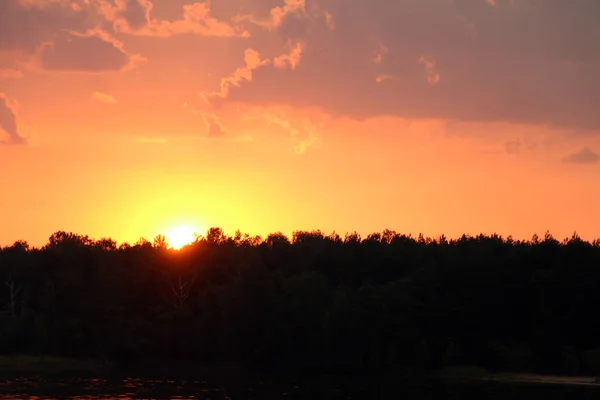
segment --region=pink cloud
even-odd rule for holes
[[[244,66],[238,68],[229,76],[221,79],[220,90],[216,92],[202,93],[201,95],[210,105],[214,99],[223,99],[227,98],[232,87],[239,87],[243,81],[252,81],[253,75],[253,70],[254,70],[263,66],[269,64],[270,60],[266,59],[262,59],[259,52],[250,48],[245,50],[244,57]]]
[[[44,71],[61,71],[84,72],[92,73],[121,71],[133,68],[139,63],[146,60],[139,55],[130,54],[125,51],[123,44],[101,30],[96,30],[83,34],[73,32],[60,35],[55,41],[42,44],[38,49],[36,58],[31,66]]]
[[[168,138],[160,137],[138,137],[134,140],[139,143],[148,144],[164,144],[168,142]]]
[[[186,102],[183,103],[183,108],[192,114],[201,117],[206,127],[206,136],[210,138],[220,138],[225,136],[226,132],[224,127],[218,115],[214,113],[195,109]]]
[[[2,0],[0,15],[0,50],[17,50],[32,52],[42,43],[52,40],[56,33],[62,30],[84,31],[93,27],[102,21],[101,16],[96,15],[91,4],[83,0],[78,1],[46,0]]]
[[[117,101],[115,97],[111,95],[105,93],[99,92],[93,92],[92,96],[92,100],[93,99],[97,101],[108,105],[112,105],[117,104]]]
[[[16,107],[16,103],[9,100],[8,98],[4,93],[0,93],[0,134],[3,133],[5,134],[0,136],[0,143],[5,144],[26,144],[26,140],[20,135],[17,122]],[[2,136],[6,137],[2,140]]]
[[[89,1],[83,0],[17,0],[18,4],[22,7],[26,9],[45,9],[57,5],[63,7],[72,9],[74,11],[81,11],[86,4],[89,4]]]
[[[564,163],[565,162],[577,164],[594,164],[600,162],[600,155],[588,147],[584,147],[579,150],[572,153],[563,158]]]
[[[107,21],[113,24],[115,30],[123,29],[124,30],[135,30],[143,28],[150,23],[151,18],[150,14],[153,8],[153,3],[149,0],[95,0],[96,11]]]
[[[197,2],[183,6],[181,19],[171,21],[152,18],[151,13],[154,5],[148,0],[131,0],[125,1],[121,0],[112,10],[105,5],[105,14],[109,20],[114,21],[115,30],[119,32],[142,36],[161,37],[169,37],[180,34],[194,34],[202,36],[229,37],[249,37],[250,33],[241,26],[232,25],[227,22],[219,20],[212,16],[209,2]]]
[[[427,80],[430,85],[437,85],[440,80],[440,76],[436,69],[436,65],[434,60],[427,59],[423,56],[421,56],[418,61],[423,65],[426,71],[427,76]]]
[[[380,43],[379,44],[374,54],[373,62],[376,64],[381,64],[384,58],[388,51],[387,47]]]
[[[0,69],[0,79],[19,79],[23,77],[23,72],[22,72],[18,70],[8,68],[6,69]]]
[[[381,83],[393,78],[393,76],[384,74],[381,74],[376,76],[375,80],[377,83]]]
[[[335,22],[331,13],[327,11],[325,11],[324,14],[325,21],[330,30],[334,30],[335,28]]]
[[[497,0],[494,9],[484,0],[474,2],[462,1],[428,0],[393,2],[378,0],[367,3],[357,0],[314,0],[335,19],[335,29],[331,30],[323,17],[309,12],[288,14],[283,18],[248,18],[264,27],[277,27],[276,34],[283,42],[302,43],[302,68],[279,70],[265,68],[255,75],[252,84],[232,87],[228,95],[229,101],[265,105],[279,104],[295,107],[317,107],[333,115],[360,119],[390,115],[408,118],[428,118],[467,121],[492,121],[547,125],[563,128],[600,131],[600,122],[597,111],[600,100],[600,49],[591,38],[600,37],[600,9],[595,1],[570,2],[546,1],[526,3],[507,0]],[[373,63],[373,37],[385,45],[388,51],[378,65]]]
[[[202,113],[202,117],[206,125],[207,129],[207,133],[208,137],[212,137],[213,138],[217,137],[221,137],[225,135],[225,130],[219,118],[216,114],[212,113]]]
[[[243,116],[243,123],[246,129],[258,123],[259,125],[254,127],[259,130],[264,129],[262,124],[266,125],[272,134],[283,133],[287,135],[293,144],[293,149],[296,154],[302,155],[312,149],[317,149],[321,147],[323,143],[323,136],[322,132],[327,120],[323,116],[313,115],[308,110],[304,110],[300,115],[292,110],[288,110],[278,107],[274,109],[257,109],[251,110]],[[312,115],[307,116],[305,112]]]
[[[288,69],[295,70],[301,60],[303,48],[302,42],[293,46],[289,52],[276,56],[271,60],[267,58],[263,59],[258,51],[250,48],[245,50],[244,57],[244,61],[245,65],[236,69],[231,75],[221,79],[220,90],[215,92],[201,93],[201,97],[210,105],[219,105],[218,101],[221,101],[228,98],[232,89],[241,87],[241,83],[245,81],[249,82],[253,80],[253,71],[257,69],[271,64],[278,69]]]
[[[282,5],[271,8],[267,17],[263,18],[257,17],[251,14],[239,15],[233,18],[233,22],[242,22],[247,21],[253,24],[269,30],[273,30],[280,27],[287,16],[294,14],[302,14],[306,13],[306,7],[305,0],[284,0]]]
[[[301,60],[302,53],[303,47],[302,43],[299,42],[292,48],[288,54],[284,54],[277,56],[273,59],[273,65],[277,68],[283,69],[288,67],[294,69],[297,67]]]

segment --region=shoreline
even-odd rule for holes
[[[525,383],[542,384],[565,385],[600,386],[600,380],[598,377],[590,376],[564,376],[539,374],[525,373],[521,374],[517,373],[500,373],[498,374],[492,374],[488,376],[471,377],[466,379],[477,381],[509,383]]]
[[[237,377],[251,378],[261,376],[255,371],[251,371],[234,364],[202,365],[191,362],[175,362],[171,360],[157,360],[146,363],[118,363],[93,359],[81,359],[65,357],[22,355],[0,355],[0,374],[9,375],[65,375],[69,374],[89,376],[106,375],[124,375],[137,376],[156,375],[188,377],[192,375],[219,379]],[[600,377],[592,376],[573,376],[530,373],[504,372],[489,372],[481,368],[468,366],[462,367],[456,367],[447,368],[434,374],[424,374],[422,378],[431,378],[446,381],[490,382],[505,383],[557,385],[600,386]],[[390,371],[379,376],[383,378],[387,375],[395,373]],[[328,376],[332,376],[337,374],[323,374]],[[399,375],[406,375],[405,371]]]
[[[439,379],[444,380],[472,381],[487,382],[510,383],[542,384],[559,385],[600,386],[600,377],[594,376],[563,375],[534,373],[510,372],[509,371],[491,372],[481,368],[472,366],[455,366],[453,367],[448,367],[436,374]]]

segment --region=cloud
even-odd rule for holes
[[[245,81],[249,82],[253,80],[253,71],[259,68],[272,64],[278,69],[289,69],[294,70],[300,62],[302,57],[303,46],[300,42],[293,45],[289,52],[276,56],[271,60],[267,58],[263,59],[258,51],[251,48],[246,49],[244,53],[244,66],[237,68],[231,75],[221,79],[220,90],[212,92],[204,92],[200,94],[207,104],[214,106],[219,106],[221,101],[227,99],[232,89],[241,86],[241,83]]]
[[[421,56],[418,61],[423,65],[424,65],[427,75],[427,81],[428,81],[430,85],[436,85],[439,83],[440,79],[440,75],[436,71],[436,67],[435,62],[434,60],[430,60],[426,58],[423,56]]]
[[[0,143],[5,144],[26,144],[26,141],[19,133],[15,108],[15,104],[9,100],[7,96],[3,93],[0,93],[0,133],[4,133],[7,138],[2,140],[2,136],[0,136]]]
[[[42,43],[52,40],[58,31],[66,30],[83,32],[96,26],[104,20],[94,9],[95,0],[2,0],[0,8],[0,50],[16,50],[31,53]]]
[[[589,0],[566,2],[557,0],[539,1],[498,1],[495,8],[483,0],[416,0],[392,2],[385,0],[314,0],[291,12],[290,3],[284,3],[280,11],[261,18],[259,13],[237,17],[276,32],[276,41],[302,43],[302,68],[279,70],[264,68],[253,77],[253,84],[230,86],[228,101],[262,105],[277,104],[295,107],[317,107],[333,116],[363,119],[380,116],[394,116],[412,119],[435,119],[544,125],[575,130],[600,130],[600,120],[597,113],[600,100],[600,49],[591,38],[600,37],[600,2]],[[336,28],[331,30],[323,16],[326,10]],[[374,38],[387,49],[384,55],[379,53]],[[320,15],[312,12],[312,4],[318,4]],[[269,55],[266,50],[253,44],[253,48]],[[395,77],[382,83],[383,77]]]
[[[295,121],[291,118],[287,118],[277,113],[266,113],[262,115],[262,117],[269,128],[277,127],[283,129],[290,137],[294,142],[294,150],[297,155],[305,154],[310,148],[317,148],[321,146],[323,141],[321,131],[324,123],[318,124],[313,123],[307,118],[303,118],[299,120]],[[250,117],[246,115],[246,119],[250,119]]]
[[[59,6],[70,8],[76,11],[81,11],[80,6],[77,1],[67,0],[18,0],[18,4],[22,7],[26,9],[45,9],[54,5],[61,5]]]
[[[115,72],[132,68],[146,60],[139,55],[132,55],[124,51],[123,44],[100,30],[96,30],[83,34],[73,33],[62,33],[55,41],[42,44],[38,50],[35,67],[45,71],[66,71],[96,73],[103,72]]]
[[[330,30],[334,30],[335,28],[335,22],[331,13],[327,11],[324,11],[323,15],[325,19],[325,22],[328,27]]]
[[[117,101],[115,97],[111,95],[99,92],[93,92],[92,97],[95,100],[105,104],[112,105],[117,104]]]
[[[306,14],[306,7],[305,0],[284,0],[282,5],[276,6],[270,9],[267,17],[257,17],[251,14],[237,15],[232,20],[237,23],[247,21],[253,24],[268,30],[273,30],[281,27],[287,17],[294,14],[299,14],[301,15]],[[329,16],[329,20],[331,20],[331,16]]]
[[[105,5],[104,14],[107,19],[113,21],[116,32],[142,36],[159,37],[169,37],[181,34],[194,34],[202,36],[227,37],[249,37],[250,33],[241,26],[232,25],[227,22],[216,19],[212,15],[209,1],[197,2],[183,6],[181,18],[173,21],[156,19],[151,16],[153,5],[149,0],[121,0],[112,7]]]
[[[168,142],[168,138],[158,137],[138,137],[134,140],[139,143],[148,144],[164,144]]]
[[[505,145],[505,149],[507,153],[512,154],[519,154],[523,145],[520,139],[515,139],[517,140],[511,140],[506,142]]]
[[[217,115],[213,113],[203,113],[202,116],[207,127],[207,133],[208,137],[214,138],[218,137],[222,137],[225,135],[225,131],[221,122]]]
[[[377,75],[375,79],[375,80],[377,83],[381,83],[393,78],[393,76],[389,75],[381,74],[383,75]]]
[[[0,69],[0,79],[19,79],[23,77],[23,72],[22,72],[18,70],[7,68],[9,69]]]
[[[301,124],[300,133],[294,136],[297,142],[294,148],[296,154],[304,154],[310,149],[321,148],[323,141],[321,131],[322,127],[311,122],[308,118],[304,118]]]
[[[280,116],[276,114],[268,113],[263,116],[269,127],[276,126],[282,128],[288,132],[290,136],[295,137],[299,136],[300,132],[292,123],[291,121]]]
[[[190,105],[184,101],[183,108],[192,114],[196,116],[200,116],[206,125],[206,129],[207,137],[212,138],[220,138],[225,136],[226,132],[220,119],[217,114],[195,109]]]
[[[244,66],[236,69],[230,76],[222,78],[219,91],[206,93],[201,93],[201,97],[209,104],[214,104],[214,100],[223,99],[227,98],[232,87],[239,87],[243,81],[252,81],[254,70],[271,62],[267,59],[262,59],[259,52],[253,49],[249,48],[244,51]]]
[[[376,64],[381,64],[384,58],[388,51],[387,47],[380,43],[379,44],[379,45],[375,52],[374,59],[373,57],[373,62]]]
[[[277,68],[283,69],[288,68],[295,69],[301,61],[303,47],[302,43],[297,43],[290,51],[288,54],[284,54],[277,56],[273,59],[273,65]]]
[[[154,4],[147,0],[128,0],[121,2],[122,6],[118,9],[117,16],[122,18],[126,25],[127,29],[134,30],[142,29],[151,23],[151,19],[150,14]]]
[[[9,52],[13,61],[30,67],[36,70],[61,71],[99,72],[120,70],[132,66],[143,59],[141,56],[128,54],[121,43],[102,30],[106,25],[108,9],[116,3],[120,4],[126,0],[2,0],[0,8],[0,54]],[[131,23],[135,23],[134,15],[124,15]],[[128,12],[129,8],[122,11]]]
[[[570,163],[581,164],[586,164],[597,163],[600,159],[600,155],[587,147],[583,147],[583,148],[566,156],[563,161]]]

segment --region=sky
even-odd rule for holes
[[[560,240],[576,232],[584,239],[600,238],[600,4],[598,0],[83,0],[0,0],[0,246],[22,239],[43,246],[53,232],[61,230],[133,243],[184,225],[203,233],[211,226],[261,235],[279,231],[288,235],[297,230],[366,234],[386,229],[429,236],[493,233],[525,239],[548,230]]]

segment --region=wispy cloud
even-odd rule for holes
[[[321,146],[323,142],[321,132],[322,126],[314,124],[307,117],[299,121],[293,121],[278,114],[272,113],[267,113],[262,116],[269,127],[275,126],[281,128],[288,133],[290,137],[294,142],[294,150],[297,155],[305,154],[310,148],[317,148]]]
[[[376,82],[379,83],[386,82],[384,81],[389,80],[393,78],[393,76],[388,74],[380,74],[382,75],[377,75],[375,79]]]
[[[24,75],[22,71],[8,68],[10,69],[0,69],[0,79],[19,79],[23,77]]]
[[[512,154],[516,154],[520,153],[522,148],[523,144],[520,139],[516,139],[514,140],[510,140],[506,142],[505,143],[505,149],[507,153]]]
[[[61,34],[53,41],[43,43],[37,50],[37,55],[29,65],[31,69],[40,71],[67,72],[86,72],[91,73],[124,71],[133,68],[147,59],[138,54],[131,54],[125,51],[123,43],[117,40],[106,32],[99,29],[94,29],[85,33],[65,32]]]
[[[214,99],[224,99],[228,97],[230,89],[233,87],[239,87],[243,81],[252,81],[253,75],[252,71],[270,63],[270,60],[266,59],[262,59],[259,52],[251,48],[245,49],[244,58],[244,66],[236,69],[230,76],[222,78],[219,91],[206,93],[201,93],[201,97],[208,103],[211,104]]]
[[[563,158],[564,163],[565,162],[579,164],[586,164],[597,163],[600,159],[600,155],[588,147],[584,147],[579,150],[572,153]]]
[[[158,37],[169,37],[182,34],[193,34],[202,36],[225,37],[250,37],[250,33],[242,27],[219,20],[211,15],[210,2],[197,2],[183,6],[181,18],[173,21],[150,18],[153,5],[149,0],[130,0],[113,6],[105,6],[105,14],[108,19],[113,21],[115,30],[121,33],[143,36]]]
[[[210,138],[220,138],[226,136],[226,131],[219,117],[216,113],[203,111],[204,110],[198,110],[193,107],[188,103],[184,102],[183,106],[185,110],[186,110],[192,114],[201,117],[204,122],[206,126],[206,136]]]
[[[424,65],[427,76],[427,80],[430,85],[437,85],[440,80],[440,75],[436,70],[436,66],[435,61],[427,58],[423,56],[421,56],[418,61],[423,65]]]
[[[17,116],[15,111],[16,107],[16,103],[9,100],[9,99],[4,93],[0,93],[0,133],[5,133],[6,139],[2,139],[0,135],[0,143],[7,144],[26,144],[26,140],[20,135],[17,120]]]
[[[284,0],[283,5],[271,8],[267,17],[263,18],[257,17],[251,14],[239,15],[233,18],[232,20],[237,23],[247,21],[253,24],[268,30],[273,30],[280,27],[287,16],[293,14],[302,14],[306,13],[306,7],[305,0]],[[329,14],[330,18],[331,20],[331,14]]]
[[[162,137],[138,137],[135,139],[138,143],[151,144],[164,144],[170,141],[166,138]]]
[[[381,64],[388,51],[387,47],[380,43],[379,44],[374,54],[373,61],[376,64]]]
[[[212,92],[204,92],[200,94],[207,104],[216,106],[220,105],[219,101],[228,98],[231,89],[235,87],[241,87],[242,82],[246,81],[249,82],[253,80],[253,71],[259,68],[272,64],[275,68],[282,69],[296,69],[302,59],[303,45],[301,42],[297,42],[288,52],[275,56],[272,60],[267,58],[263,59],[257,50],[250,48],[246,49],[244,53],[244,66],[238,68],[229,76],[222,78],[220,84],[220,90]]]
[[[202,113],[202,117],[207,127],[207,136],[212,138],[221,137],[225,135],[225,130],[218,116],[214,113]]]
[[[275,67],[280,69],[289,68],[294,69],[297,67],[301,60],[303,48],[303,44],[299,42],[291,48],[289,53],[277,56],[273,59],[273,63]]]
[[[92,99],[105,104],[112,105],[117,104],[117,101],[115,97],[111,95],[105,93],[97,92],[93,92],[92,97]]]

